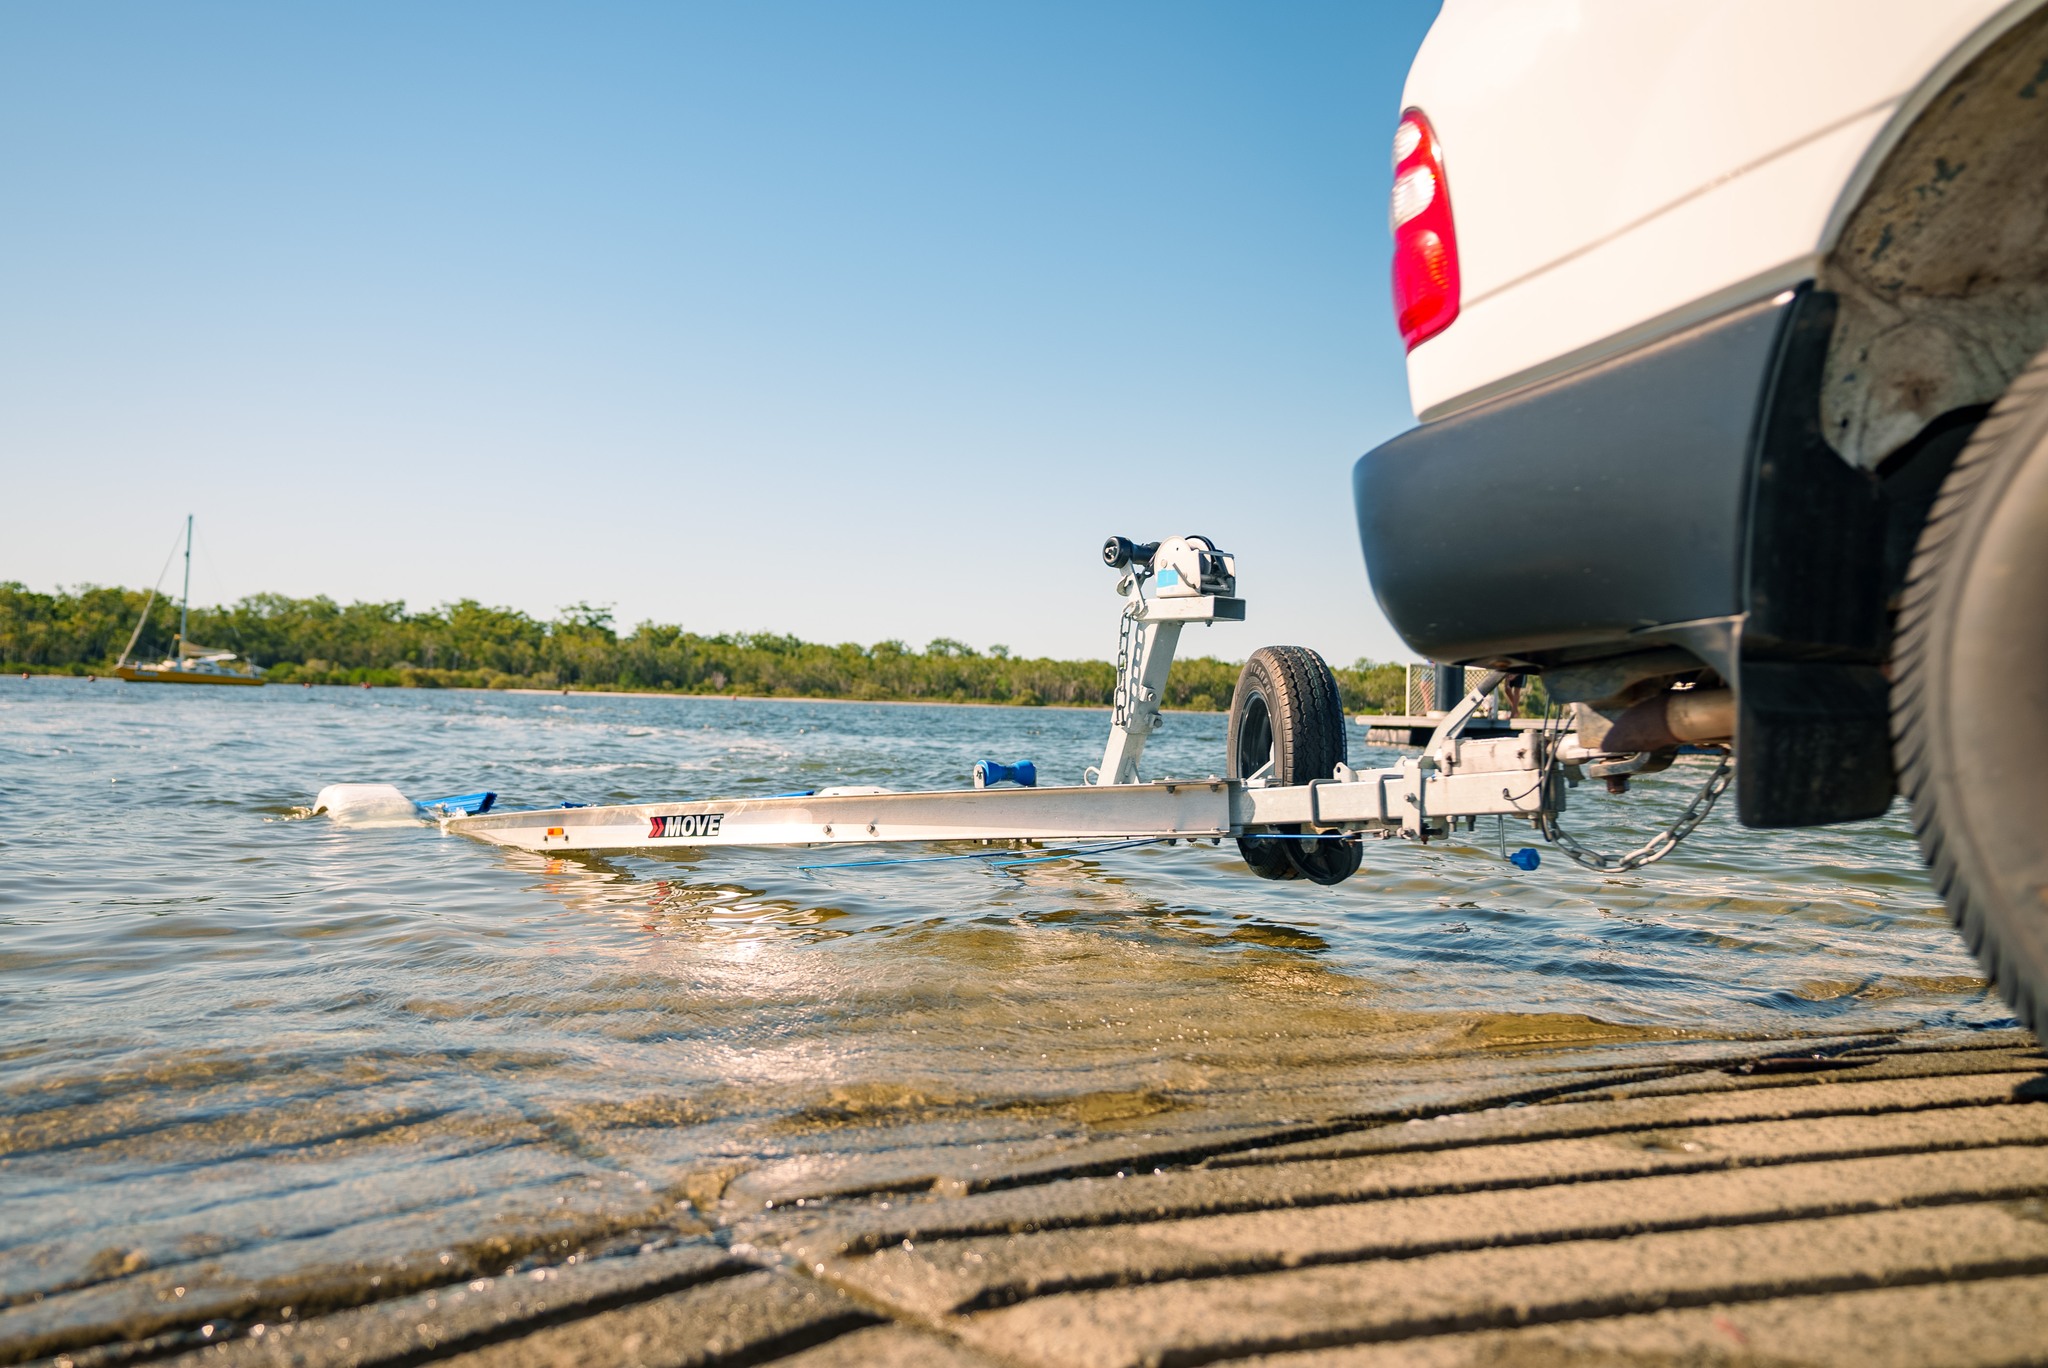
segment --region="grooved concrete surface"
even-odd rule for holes
[[[1063,1156],[1032,1155],[1007,1168],[986,1155],[929,1149],[909,1159],[851,1169],[825,1161],[733,1176],[682,1215],[539,1262],[440,1286],[359,1284],[326,1315],[290,1314],[256,1283],[235,1294],[116,1323],[98,1315],[121,1281],[21,1301],[0,1310],[0,1364],[41,1358],[77,1368],[151,1361],[187,1368],[386,1368],[427,1363],[476,1368],[609,1364],[1099,1368],[1246,1362],[1277,1368],[1464,1368],[1468,1365],[1998,1365],[2048,1362],[2048,1059],[2018,1034],[1842,1042],[1794,1056],[1760,1047],[1631,1052],[1610,1062],[1538,1056],[1446,1109],[1326,1117],[1092,1138]]]

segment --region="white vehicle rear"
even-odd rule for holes
[[[1576,753],[1656,755],[1692,690],[1727,690],[1740,820],[1760,828],[1874,817],[1904,791],[1950,910],[2023,1020],[2048,1028],[2048,855],[2037,836],[2048,805],[2048,246],[2048,7],[2039,0],[1449,0],[1413,63],[1394,147],[1394,287],[1418,427],[1362,457],[1353,477],[1361,536],[1375,595],[1398,631],[1433,660],[1542,674],[1550,698],[1571,705]]]

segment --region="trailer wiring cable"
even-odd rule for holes
[[[985,862],[986,867],[998,869],[1070,858],[1090,856],[1162,844],[1172,845],[1185,839],[1191,846],[1204,839],[1219,844],[1224,836],[1191,834],[1186,836],[1159,836],[1138,838],[1095,846],[1062,849],[1044,854],[1014,859],[1003,859],[1004,851],[971,852],[964,854],[839,862],[798,866],[798,872],[807,875],[815,871],[862,868],[874,868],[954,862]],[[1262,839],[1302,841],[1339,841],[1355,839],[1358,833],[1279,833],[1262,834]]]
[[[1006,871],[1016,866],[1108,853],[1121,850],[1135,849],[1171,841],[1176,838],[1153,837],[1137,839],[1090,848],[1063,850],[1041,855],[1009,860],[1000,860],[992,862],[989,867]]]
[[[1044,855],[1012,860],[1002,859],[1009,851],[997,850],[951,855],[927,856],[841,862],[798,866],[798,872],[808,874],[814,871],[825,870],[884,867],[935,863],[981,861],[994,868],[1105,853],[1155,844],[1181,838],[1145,837],[1096,846],[1064,849]]]
[[[1528,788],[1517,794],[1503,786],[1501,796],[1511,802],[1519,802],[1542,790],[1553,772],[1551,761],[1556,749],[1556,738],[1561,734],[1556,724],[1562,720],[1554,704],[1546,707],[1543,724],[1537,731],[1536,738],[1546,758],[1545,763],[1538,771],[1538,777]],[[1504,834],[1501,841],[1502,857],[1506,859]],[[1497,830],[1501,829],[1499,816],[1497,814]]]

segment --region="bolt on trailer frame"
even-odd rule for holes
[[[1305,840],[1351,840],[1364,833],[1429,839],[1483,816],[1521,817],[1543,830],[1566,805],[1559,737],[1533,731],[1498,739],[1465,739],[1461,733],[1507,676],[1490,672],[1444,718],[1421,753],[1385,768],[1360,771],[1338,762],[1328,776],[1283,786],[1269,784],[1270,762],[1248,775],[1142,780],[1138,768],[1158,715],[1181,629],[1188,624],[1244,620],[1245,604],[1236,594],[1234,559],[1202,537],[1183,537],[1146,545],[1112,537],[1103,550],[1106,563],[1124,572],[1117,587],[1123,597],[1115,704],[1102,761],[1081,785],[899,792],[873,787],[826,788],[806,794],[492,812],[442,817],[442,829],[499,845],[538,851],[843,845],[917,842],[1075,842],[1280,837]]]

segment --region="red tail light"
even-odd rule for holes
[[[1419,108],[1404,112],[1393,139],[1395,180],[1390,201],[1390,220],[1394,241],[1392,271],[1394,304],[1400,331],[1409,350],[1448,327],[1460,310],[1460,280],[1457,246],[1441,150],[1432,126]]]

